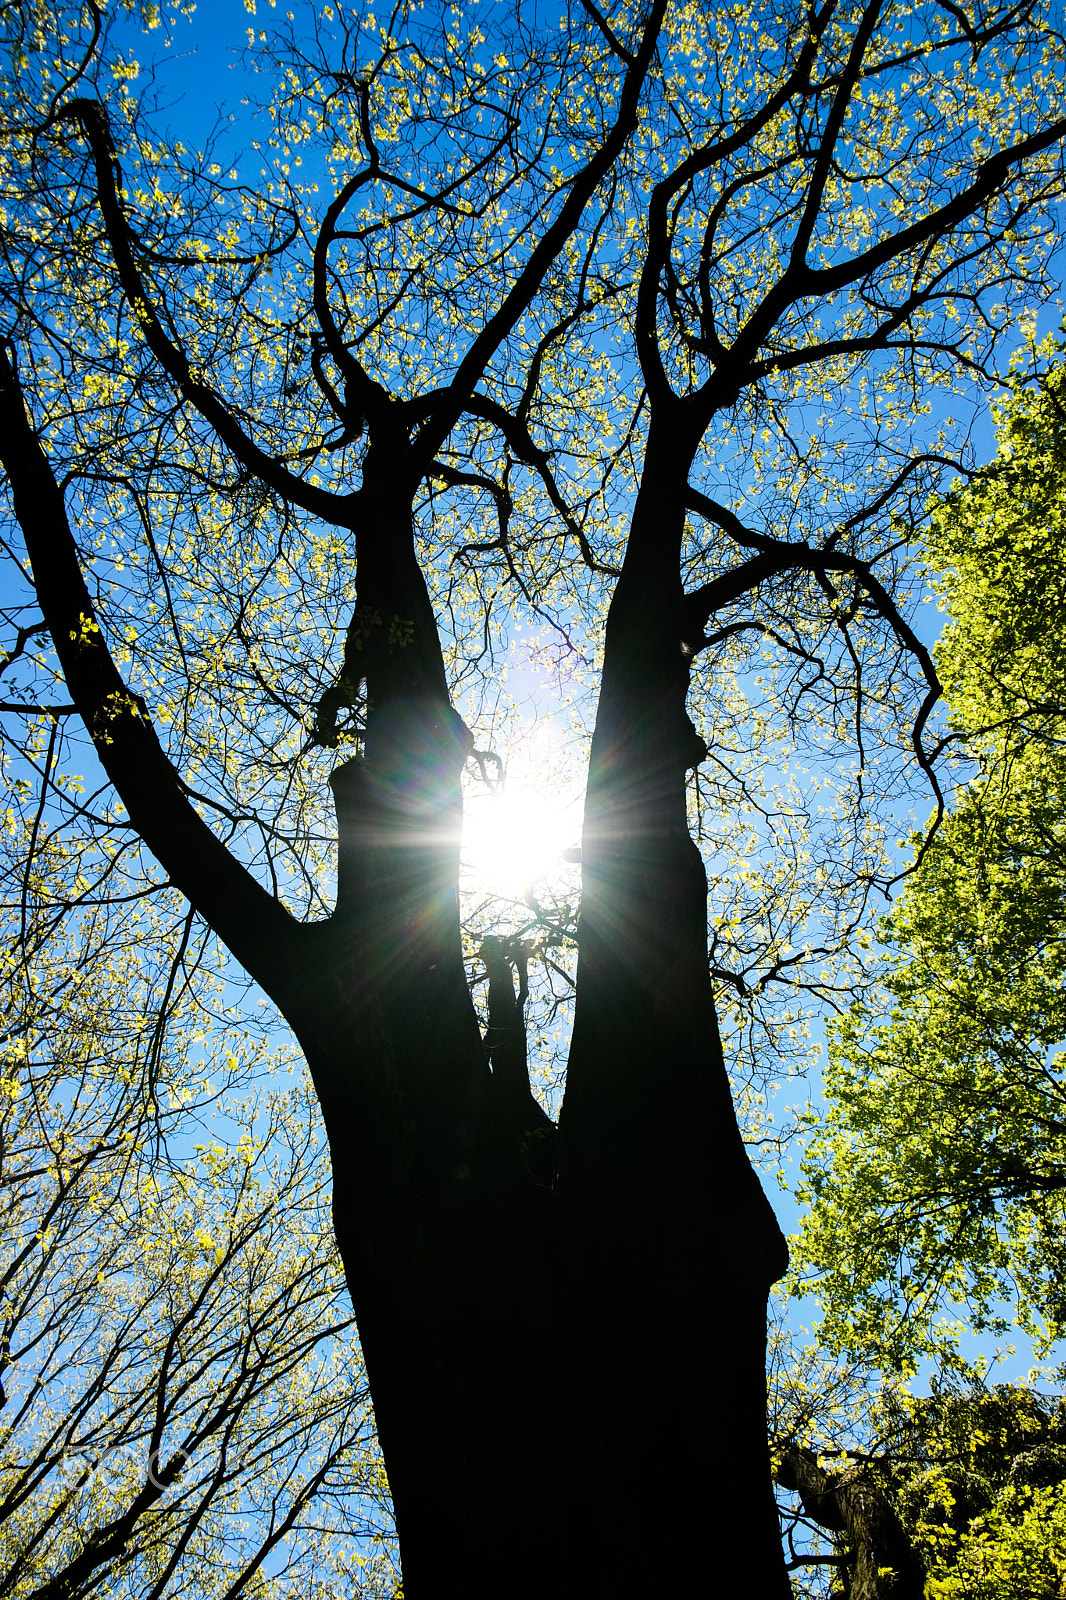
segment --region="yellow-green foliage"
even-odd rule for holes
[[[214,943],[192,928],[172,893],[113,904],[87,899],[81,861],[40,828],[24,827],[13,807],[0,840],[0,966],[3,1034],[0,1049],[0,1383],[0,1580],[15,1599],[70,1576],[69,1594],[219,1596],[240,1579],[265,1600],[288,1593],[288,1573],[298,1568],[308,1595],[393,1593],[389,1497],[373,1433],[361,1359],[332,1238],[327,1157],[314,1099],[285,1053],[249,1025],[227,1022],[224,972]]]
[[[828,1110],[816,1129],[805,1167],[805,1194],[812,1202],[799,1251],[807,1281],[823,1296],[825,1337],[887,1366],[909,1370],[925,1349],[950,1350],[964,1309],[970,1326],[1003,1331],[1013,1317],[1045,1351],[1066,1333],[1066,1127],[1062,1046],[1066,1038],[1066,648],[1066,378],[1058,367],[1039,385],[1018,388],[1000,414],[1000,454],[990,467],[936,510],[928,540],[951,621],[936,652],[958,745],[972,764],[941,831],[881,929],[887,947],[879,995],[851,1010],[833,1031],[825,1082]]]
[[[942,1391],[927,1399],[893,1398],[883,1407],[885,1480],[899,1512],[927,1567],[926,1600],[1057,1600],[1066,1590],[1066,1405],[1003,1384],[991,1390],[957,1394]]]

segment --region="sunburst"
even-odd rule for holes
[[[553,783],[554,752],[547,736],[534,734],[525,736],[509,761],[506,775],[493,787],[479,785],[466,795],[462,855],[466,885],[473,890],[513,898],[525,896],[565,872],[575,858],[580,835],[580,796]]]

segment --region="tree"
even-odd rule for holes
[[[922,1399],[888,1387],[865,1418],[864,1437],[850,1448],[813,1449],[785,1439],[779,1447],[777,1482],[798,1492],[806,1519],[829,1532],[834,1553],[801,1558],[796,1567],[835,1574],[829,1592],[856,1600],[876,1596],[928,1596],[930,1600],[1059,1600],[1065,1576],[1062,1535],[1066,1512],[1066,1429],[1062,1401],[1019,1386],[969,1387],[943,1383]],[[820,1583],[806,1593],[825,1593]]]
[[[978,770],[962,788],[952,813],[887,920],[881,995],[846,1016],[830,1049],[826,1086],[829,1108],[809,1150],[805,1174],[814,1201],[800,1253],[825,1302],[827,1336],[890,1367],[911,1366],[930,1348],[948,1358],[960,1330],[937,1319],[965,1305],[969,1325],[1005,1332],[1013,1315],[1045,1354],[1066,1332],[1062,1287],[1066,1258],[1066,1125],[1063,1072],[1066,905],[1066,687],[1062,651],[1066,541],[1066,379],[1059,365],[1037,384],[1018,384],[1000,415],[1000,452],[990,467],[943,502],[933,518],[928,545],[951,619],[936,656],[953,718],[948,738]]]
[[[219,989],[181,914],[171,926],[140,904],[117,915],[81,896],[77,918],[63,915],[79,865],[39,831],[27,861],[28,830],[10,810],[3,836],[4,995],[0,1127],[4,1246],[0,1269],[0,1583],[4,1595],[67,1600],[101,1591],[124,1596],[285,1594],[294,1571],[309,1594],[391,1595],[397,1586],[389,1555],[389,1507],[339,1263],[329,1257],[328,1179],[321,1130],[305,1085],[284,1090],[245,1027],[215,1030],[216,1060],[200,1059],[196,1025],[219,1004]],[[228,1119],[229,1148],[207,1131]]]
[[[898,1398],[885,1409],[885,1471],[893,1498],[927,1564],[931,1600],[1005,1600],[1019,1595],[1034,1600],[1057,1600],[1066,1578],[1062,1537],[1066,1521],[1066,1419],[1061,1398],[1041,1396],[1022,1386],[998,1385],[990,1390],[962,1390],[946,1386],[925,1399]]]
[[[790,1566],[832,1567],[842,1579],[841,1585],[830,1590],[852,1600],[923,1600],[926,1590],[924,1565],[910,1535],[874,1470],[865,1462],[849,1463],[841,1470],[824,1470],[815,1452],[791,1441],[781,1452],[774,1474],[779,1487],[797,1492],[804,1517],[832,1534],[833,1554],[794,1557]]]
[[[865,772],[871,739],[895,771],[930,768],[922,733],[938,688],[931,662],[903,613],[906,558],[891,517],[957,457],[947,426],[913,427],[931,387],[995,378],[994,347],[1017,299],[1041,293],[1061,175],[1058,36],[1035,8],[784,7],[776,16],[657,1],[603,11],[588,0],[560,18],[505,10],[299,13],[257,57],[275,75],[260,176],[188,152],[129,97],[133,65],[62,18],[38,68],[23,36],[6,152],[19,181],[5,222],[12,332],[0,378],[0,449],[33,574],[28,616],[45,620],[57,668],[123,808],[106,826],[134,833],[289,1022],[308,1060],[331,1145],[335,1227],[365,1354],[411,1600],[437,1592],[460,1570],[468,1594],[614,1594],[632,1586],[634,1513],[655,1536],[655,1585],[707,1593],[721,1585],[707,1551],[707,1517],[728,1505],[749,1593],[787,1594],[770,1485],[763,1364],[766,1292],[787,1258],[733,1116],[707,957],[707,872],[687,827],[688,775],[715,754],[710,804],[760,805],[731,770],[731,709],[764,651],[773,663],[748,720],[757,747],[768,703],[807,744],[854,736],[857,763],[823,891],[852,901],[812,944],[831,949],[884,868]],[[556,1123],[522,1083],[521,1003],[495,957],[485,1049],[467,986],[456,891],[461,772],[473,741],[449,694],[475,667],[500,611],[520,607],[558,629],[608,602],[584,819],[579,960],[565,1095]],[[764,945],[769,976],[803,962],[774,931]],[[802,818],[783,811],[770,828],[803,855]],[[328,775],[336,811],[336,878],[320,802]],[[717,925],[713,967],[728,973],[729,929]]]

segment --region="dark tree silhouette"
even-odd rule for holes
[[[928,657],[894,596],[906,568],[893,517],[959,458],[948,440],[914,429],[931,385],[987,378],[1010,304],[1039,290],[1051,203],[1061,191],[1055,36],[1034,6],[809,5],[756,13],[655,1],[606,11],[585,0],[563,19],[485,12],[305,18],[263,54],[278,67],[269,181],[247,187],[150,136],[146,114],[87,67],[50,86],[15,140],[28,198],[6,224],[13,320],[0,375],[0,446],[42,616],[69,692],[135,833],[290,1023],[309,1062],[333,1152],[335,1228],[355,1308],[395,1505],[407,1596],[684,1592],[786,1595],[765,1429],[765,1299],[787,1253],[737,1130],[707,962],[707,873],[688,826],[686,777],[711,754],[728,774],[722,716],[698,733],[688,711],[694,663],[705,703],[731,649],[778,649],[793,675],[783,700],[861,729],[872,702],[890,722],[909,711],[911,759],[928,770],[921,734],[938,688]],[[612,584],[588,780],[573,1038],[557,1128],[529,1095],[511,950],[490,946],[490,1036],[483,1042],[464,970],[457,894],[460,776],[473,739],[453,706],[439,628],[456,598],[449,571],[543,611],[550,566],[557,618]],[[355,749],[332,772],[337,852],[335,905],[321,915],[321,862],[306,837],[324,750]],[[142,586],[98,540],[122,527],[140,550]],[[296,165],[333,191],[313,230]],[[726,1517],[738,1566],[727,1572],[708,1530]],[[340,663],[327,657],[355,573]],[[278,730],[287,718],[311,736],[287,756]],[[619,568],[612,512],[628,520]]]

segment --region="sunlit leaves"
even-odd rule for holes
[[[913,3],[865,9],[671,5],[627,136],[497,341],[486,337],[617,115],[640,8],[612,7],[606,32],[582,8],[561,19],[490,5],[395,10],[260,8],[248,45],[239,154],[224,133],[195,151],[175,112],[154,111],[149,49],[134,81],[125,37],[92,48],[92,16],[42,9],[36,23],[51,65],[11,75],[12,119],[3,149],[9,299],[28,396],[67,489],[106,632],[206,818],[300,916],[325,917],[335,888],[321,697],[338,689],[357,576],[349,520],[370,442],[365,400],[375,398],[415,435],[478,349],[457,414],[411,486],[419,557],[444,639],[454,698],[481,740],[522,620],[553,644],[587,727],[604,615],[640,476],[649,405],[637,363],[638,285],[651,273],[651,340],[667,384],[706,407],[707,425],[691,479],[757,536],[844,554],[875,573],[885,605],[853,578],[784,570],[724,611],[695,664],[692,713],[712,754],[692,786],[692,817],[712,872],[712,955],[739,1079],[758,1097],[768,1072],[804,1064],[810,1014],[852,992],[847,951],[890,878],[898,813],[929,780],[913,750],[914,719],[930,684],[891,616],[910,617],[916,582],[906,535],[946,472],[969,461],[965,419],[975,385],[995,383],[1000,334],[1049,289],[1048,254],[1062,161],[1050,142],[950,216],[942,210],[981,178],[988,155],[1039,133],[1062,100],[1059,38],[1039,10],[988,9],[970,23],[951,7]],[[310,519],[284,492],[242,468],[145,350],[143,309],[121,293],[78,128],[51,117],[55,74],[65,60],[91,65],[78,90],[106,100],[144,289],[191,368],[265,454],[307,484],[337,493],[337,526]],[[732,569],[744,554],[723,527],[693,516],[684,553],[683,581],[692,590]],[[359,683],[346,687],[338,745],[358,750],[366,703]],[[52,694],[52,663],[44,656],[27,697]],[[920,238],[904,230],[939,215]]]
[[[7,1592],[26,1596],[55,1581],[72,1597],[106,1588],[116,1595],[239,1592],[288,1595],[296,1571],[304,1593],[392,1594],[388,1495],[373,1439],[360,1357],[332,1241],[326,1159],[312,1096],[249,1018],[234,1022],[226,974],[183,916],[169,922],[167,901],[89,904],[78,861],[40,830],[24,829],[15,816],[5,832],[2,860],[3,987],[0,1140],[4,1198],[0,1282],[0,1569]]]
[[[882,1001],[853,1008],[838,1028],[825,1080],[830,1109],[811,1149],[806,1177],[814,1211],[806,1224],[801,1252],[825,1303],[827,1337],[891,1367],[910,1367],[928,1347],[953,1350],[963,1307],[971,1324],[1004,1333],[1013,1318],[1045,1353],[1066,1331],[1062,1289],[1066,1240],[1066,1127],[1061,1052],[1066,1033],[1064,973],[1066,780],[1061,751],[1064,690],[1061,651],[1063,501],[1061,367],[1037,386],[1019,389],[1001,416],[1000,454],[985,474],[938,509],[929,538],[933,558],[950,567],[941,584],[952,619],[938,653],[950,697],[955,739],[980,767],[882,931],[892,950],[882,970]]]

